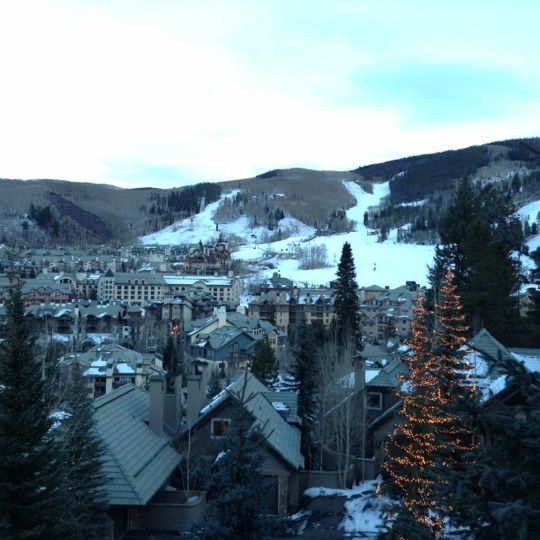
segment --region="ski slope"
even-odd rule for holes
[[[536,221],[540,226],[540,200],[529,203],[520,209],[516,213],[520,218],[523,222],[527,221],[531,224]],[[540,233],[530,238],[527,242],[527,246],[529,247],[529,252],[535,251],[535,250],[540,248]]]
[[[234,259],[243,260],[257,272],[259,278],[269,277],[276,271],[300,284],[315,286],[326,285],[335,278],[343,243],[349,242],[352,248],[359,286],[375,285],[397,287],[408,281],[415,281],[422,285],[427,285],[428,265],[432,264],[435,246],[396,243],[396,230],[391,230],[386,242],[378,242],[377,232],[363,225],[364,213],[372,206],[377,206],[389,193],[389,183],[373,184],[373,193],[367,193],[355,182],[343,181],[344,186],[356,200],[356,204],[347,211],[347,217],[356,223],[353,231],[337,235],[316,237],[314,229],[289,216],[280,221],[280,228],[290,234],[287,239],[275,242],[263,242],[270,232],[264,227],[251,228],[247,217],[243,216],[231,223],[219,225],[219,231],[213,221],[214,212],[225,198],[234,196],[235,192],[224,193],[219,201],[210,204],[198,215],[178,222],[156,233],[139,238],[143,244],[173,244],[205,242],[218,238],[219,234],[235,235],[245,242],[233,255]],[[301,270],[294,255],[298,247],[316,246],[325,245],[328,256],[328,268]],[[540,200],[519,209],[518,214],[521,219],[535,220],[540,208]],[[530,251],[540,247],[540,234],[528,241]]]
[[[309,239],[305,237],[292,237],[282,241],[264,245],[246,245],[232,255],[236,258],[251,262],[264,257],[265,253],[275,252],[278,256],[266,258],[266,262],[275,267],[261,273],[269,276],[277,269],[282,275],[299,283],[317,286],[326,285],[336,277],[336,271],[344,242],[349,242],[352,248],[359,285],[364,286],[375,284],[382,286],[396,287],[412,280],[426,286],[428,265],[432,263],[435,247],[410,244],[397,244],[396,239],[396,231],[391,231],[387,241],[379,244],[376,232],[363,225],[363,216],[370,206],[378,205],[383,198],[389,194],[389,183],[374,184],[372,194],[365,192],[357,183],[344,181],[344,186],[356,199],[356,204],[347,211],[347,217],[357,222],[354,231],[337,235],[316,237]],[[297,246],[306,247],[312,245],[325,245],[327,249],[329,268],[301,270],[297,260],[286,258],[288,253],[294,253]]]

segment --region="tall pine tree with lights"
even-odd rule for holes
[[[468,328],[464,323],[461,302],[454,285],[452,271],[446,271],[439,293],[440,302],[429,318],[421,296],[415,308],[415,317],[411,328],[412,336],[408,343],[413,354],[406,360],[409,372],[399,393],[403,403],[402,413],[406,420],[404,424],[397,426],[387,445],[388,460],[383,467],[387,480],[383,488],[386,493],[398,496],[399,502],[394,507],[394,517],[385,538],[439,538],[442,532],[443,516],[447,513],[448,485],[447,480],[456,469],[464,468],[466,464],[465,455],[471,448],[471,430],[464,403],[471,390],[466,379],[469,367],[465,359],[464,345]]]
[[[466,324],[460,297],[454,282],[454,276],[451,270],[446,271],[440,290],[440,303],[435,306],[434,319],[435,323],[433,352],[438,365],[438,373],[439,392],[444,403],[446,413],[446,421],[440,424],[439,435],[444,444],[444,451],[441,455],[441,475],[455,467],[461,467],[464,462],[463,454],[471,450],[472,440],[471,418],[468,417],[469,404],[473,397],[474,389],[467,380],[472,368],[466,358],[467,349],[466,344],[469,328]]]
[[[389,528],[383,537],[387,539],[412,538],[430,538],[441,530],[442,523],[436,512],[436,480],[433,474],[437,453],[442,450],[437,434],[439,418],[443,412],[438,393],[437,365],[432,348],[432,337],[429,330],[428,319],[422,296],[420,296],[414,310],[414,319],[411,326],[412,337],[408,342],[412,354],[406,358],[409,373],[399,392],[399,396],[403,402],[402,413],[407,422],[397,426],[386,445],[387,459],[383,466],[384,475],[383,492],[387,495],[398,498],[398,502],[392,507],[391,514],[393,519]]]

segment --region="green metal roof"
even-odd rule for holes
[[[106,487],[110,505],[118,505],[141,506],[146,504],[167,481],[174,470],[181,462],[182,456],[171,447],[171,438],[164,434],[159,436],[148,427],[147,422],[149,411],[149,394],[130,384],[122,386],[110,393],[100,397],[94,401],[96,429],[106,448],[104,460],[104,473],[107,480]]]
[[[270,390],[252,374],[248,374],[245,395],[246,408],[255,419],[253,425],[260,428],[268,443],[284,460],[296,470],[304,466],[304,458],[300,450],[300,431],[288,423],[272,405],[265,395]],[[244,382],[244,375],[241,375],[217,396],[201,411],[202,415],[197,420],[195,425],[201,423],[212,414],[211,413],[230,398],[240,403]]]

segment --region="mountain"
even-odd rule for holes
[[[446,207],[460,178],[467,174],[477,184],[493,182],[510,191],[518,207],[540,198],[540,163],[535,148],[540,147],[540,139],[503,141],[457,150],[407,157],[382,163],[361,166],[352,171],[319,171],[297,168],[268,171],[252,178],[194,185],[183,188],[163,189],[152,188],[124,189],[108,185],[41,179],[27,181],[0,179],[0,242],[26,244],[61,243],[74,244],[133,241],[140,236],[148,235],[199,213],[207,204],[217,202],[221,193],[234,193],[224,204],[216,205],[214,219],[217,227],[237,221],[242,216],[247,227],[263,227],[270,235],[279,233],[281,220],[287,217],[325,234],[342,232],[352,229],[345,212],[356,203],[350,191],[344,187],[343,181],[353,181],[369,194],[373,185],[389,181],[389,193],[376,207],[368,208],[362,220],[373,229],[382,230],[400,229],[401,241],[434,243],[439,217]]]

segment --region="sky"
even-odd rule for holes
[[[113,184],[125,187],[171,187],[199,182],[246,178],[274,168],[301,167],[342,171],[408,155],[452,149],[504,139],[540,135],[539,1],[509,1],[331,0],[139,0],[0,0],[0,178],[52,178]]]

